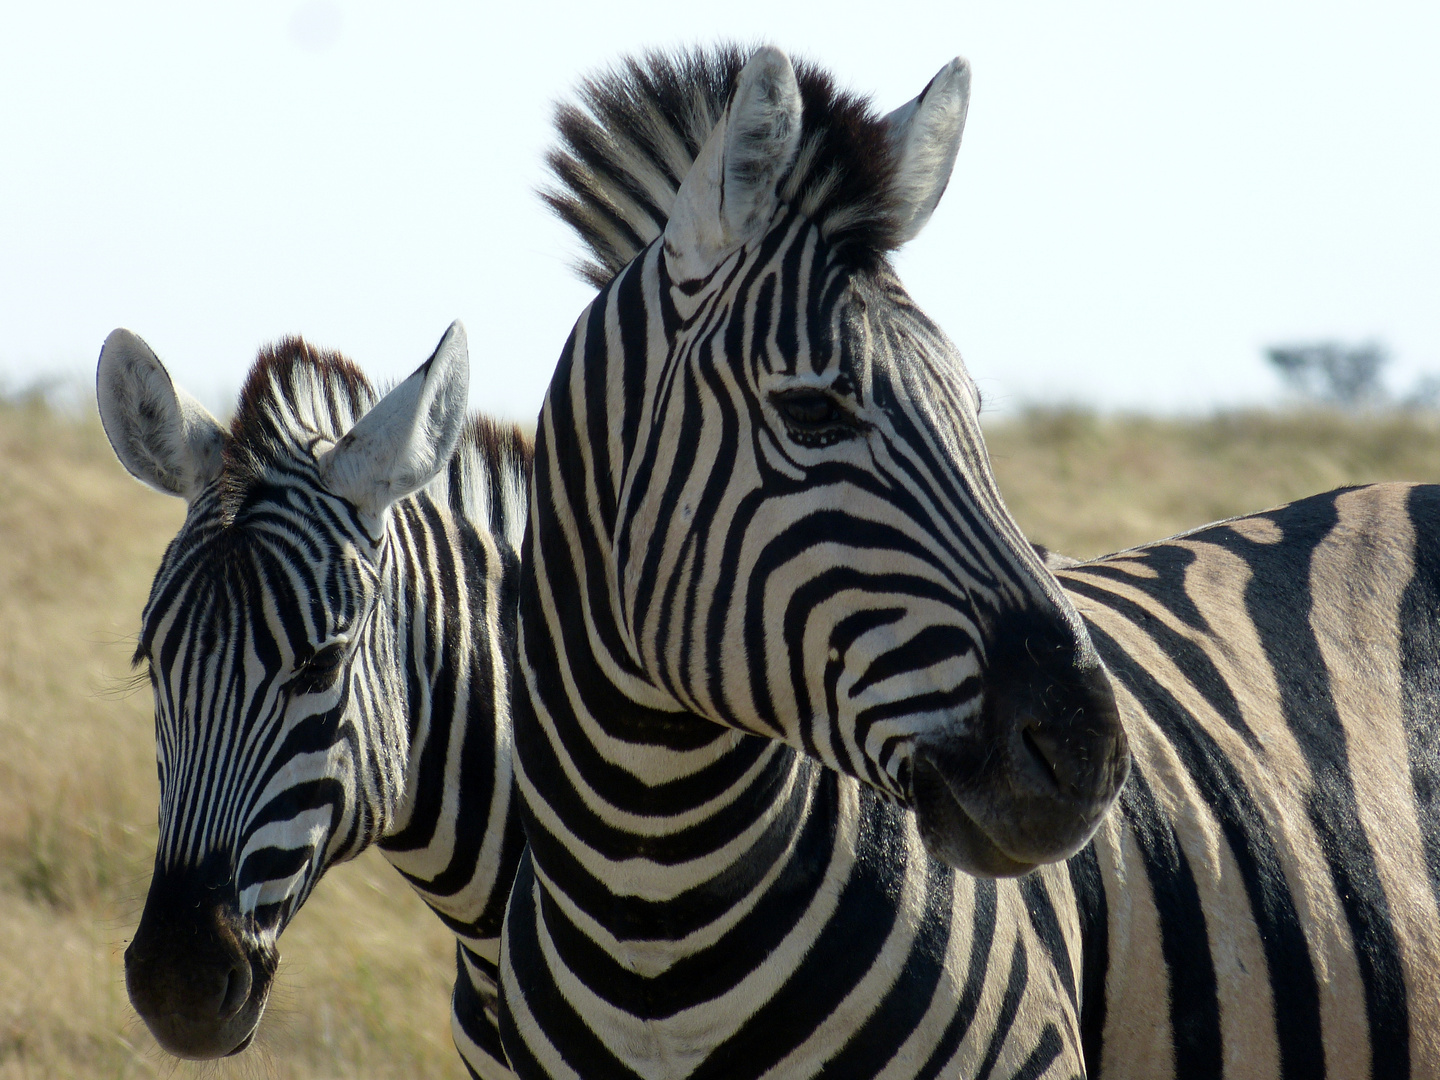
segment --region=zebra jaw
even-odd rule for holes
[[[1038,862],[1012,858],[988,837],[975,819],[968,814],[944,778],[939,767],[924,753],[917,752],[912,769],[912,799],[922,842],[932,856],[951,867],[985,877],[1012,877],[1024,875],[1039,866]]]

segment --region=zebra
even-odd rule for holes
[[[968,81],[957,61],[901,110],[878,122],[770,49],[745,60],[734,48],[625,61],[560,110],[551,204],[590,247],[581,273],[602,291],[573,329],[541,416],[523,568],[516,763],[530,845],[509,905],[501,964],[503,1038],[520,1076],[563,1076],[1368,1077],[1440,1077],[1440,488],[1405,484],[1343,489],[1082,564],[1023,544],[993,487],[972,384],[950,346],[903,295],[882,253],[923,225],[954,159],[936,112],[964,113]],[[1127,746],[1134,758],[1116,806],[1077,853],[1021,876],[937,829],[917,752],[931,717],[896,723],[910,681],[956,657],[963,671],[947,709],[982,722],[1075,692],[1063,658],[1084,670],[1094,649],[1124,727],[1108,748],[1117,787]],[[993,730],[999,754],[1069,781],[1076,774],[1046,747]],[[939,184],[919,185],[893,159],[914,155],[916,132],[930,141]],[[962,631],[942,639],[915,610],[943,592]],[[1058,615],[1066,631],[1006,620],[1017,595]],[[1087,727],[1109,717],[1099,691],[1059,708]]]
[[[255,1036],[278,965],[277,940],[327,868],[375,844],[456,937],[457,972],[451,1013],[454,1042],[473,1076],[511,1077],[498,1037],[497,966],[503,910],[523,845],[511,768],[510,693],[516,638],[518,550],[527,510],[531,443],[518,428],[478,417],[466,422],[468,359],[465,331],[457,321],[420,369],[379,400],[361,371],[344,357],[291,337],[262,350],[244,385],[229,431],[176,384],[146,342],[123,328],[108,336],[98,363],[97,397],[104,428],[122,465],[139,480],[189,504],[184,523],[164,554],[144,610],[135,663],[145,667],[154,692],[160,799],[155,873],[124,965],[130,1000],[162,1047],[181,1058],[212,1058],[241,1052]]]
[[[1082,1034],[1089,1074],[1108,1078],[1440,1078],[1440,524],[1440,486],[1378,483],[1319,494],[1269,511],[1208,525],[1165,541],[1057,570],[1112,678],[1135,760],[1117,808],[1068,866],[1081,933]]]
[[[1068,857],[1086,844],[1123,785],[1130,755],[1108,677],[1077,613],[1005,510],[983,452],[975,388],[950,342],[909,300],[884,255],[923,228],[949,179],[968,105],[969,67],[955,59],[913,100],[882,121],[820,71],[767,46],[746,59],[734,48],[636,60],[588,84],[583,108],[563,109],[553,205],[579,228],[595,255],[585,272],[603,287],[567,341],[540,416],[522,571],[514,762],[528,844],[506,914],[501,964],[502,1040],[517,1075],[528,1077],[1065,1076],[1081,1073],[1078,1014],[1054,912],[1073,895],[1050,893],[1050,879],[995,882]]]

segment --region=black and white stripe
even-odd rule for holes
[[[375,843],[458,938],[453,1032],[464,1059],[478,1076],[509,1076],[497,1036],[496,976],[503,909],[523,844],[514,797],[510,725],[520,538],[526,510],[531,447],[516,430],[481,419],[464,422],[466,347],[457,324],[428,363],[380,403],[358,368],[293,338],[263,352],[246,383],[232,427],[226,432],[178,389],[140,339],[117,330],[102,353],[99,384],[102,415],[120,458],[137,477],[189,501],[187,519],[165,554],[145,610],[136,661],[146,665],[155,691],[161,822],[154,881],[126,965],[132,1000],[164,1046],[185,1056],[209,1057],[244,1049],[258,1023],[277,956],[276,941],[326,869]]]
[[[1440,487],[1381,485],[1331,492],[1058,572],[1111,674],[1134,754],[1134,768],[1118,806],[1087,849],[1069,862],[1082,901],[1085,1056],[1092,1076],[1193,1078],[1431,1078],[1440,1070]]]
[[[735,56],[639,60],[587,85],[580,106],[562,109],[552,205],[587,239],[593,259],[581,270],[603,290],[574,332],[543,415],[523,614],[529,705],[517,702],[520,775],[534,847],[511,906],[504,974],[512,1055],[522,1075],[906,1075],[1292,1078],[1440,1077],[1440,488],[1391,486],[1339,491],[1081,565],[1050,561],[1110,675],[1136,764],[1117,807],[1081,852],[1016,880],[987,880],[945,869],[919,852],[913,818],[825,765],[885,790],[886,768],[835,727],[761,730],[803,751],[676,722],[676,706],[728,723],[759,681],[777,712],[846,691],[847,647],[890,614],[881,607],[847,611],[857,635],[819,634],[841,657],[818,655],[809,638],[816,605],[836,601],[820,582],[866,582],[874,545],[913,540],[904,502],[878,524],[863,499],[913,488],[945,470],[886,473],[904,455],[871,456],[878,482],[836,510],[809,512],[816,531],[780,552],[800,526],[753,511],[772,482],[837,484],[841,473],[767,431],[764,397],[741,389],[757,368],[814,347],[817,304],[798,301],[829,236],[827,211],[871,228],[885,215],[819,199],[795,213],[802,168],[782,178],[774,229],[699,284],[671,280],[661,245],[679,190],[733,86]],[[956,401],[965,375],[928,364],[939,338],[914,329],[880,338],[906,359],[884,411],[924,416],[905,430],[927,457],[959,459],[982,515],[997,514],[972,403]],[[718,609],[745,614],[751,636],[731,650],[715,646]],[[629,514],[647,531],[642,574],[620,560]],[[808,545],[819,557],[787,592],[773,582]],[[765,467],[727,502],[749,454]],[[704,335],[717,326],[695,360],[672,342]],[[957,533],[939,514],[925,522],[944,543]],[[1004,661],[1001,633],[975,651]],[[824,110],[806,93],[807,133]],[[691,889],[658,896],[667,874]]]
[[[969,73],[957,60],[914,101],[882,121],[820,74],[767,48],[746,61],[733,51],[641,60],[589,85],[582,110],[564,110],[554,203],[591,243],[601,293],[575,326],[541,414],[521,598],[523,692],[516,699],[516,764],[529,845],[509,907],[501,974],[505,1048],[521,1077],[1066,1076],[1082,1073],[1076,904],[1067,873],[992,882],[951,867],[1011,876],[1071,854],[1085,842],[1122,784],[1128,759],[1111,692],[1078,617],[1002,507],[976,425],[977,395],[952,346],[906,296],[884,255],[921,228],[948,178],[964,115]]]

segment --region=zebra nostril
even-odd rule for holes
[[[245,1005],[249,999],[253,983],[249,965],[242,960],[237,965],[232,965],[227,974],[225,990],[218,1009],[219,1019],[227,1020],[236,1015]]]
[[[1025,725],[1021,730],[1020,736],[1021,742],[1042,773],[1049,779],[1057,791],[1064,791],[1067,786],[1061,782],[1060,765],[1062,750],[1053,739],[1049,738],[1034,725]]]

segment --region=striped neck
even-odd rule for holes
[[[397,672],[402,679],[405,731],[392,734],[409,745],[408,760],[399,806],[379,845],[386,857],[463,943],[494,961],[504,902],[523,843],[513,804],[511,773],[511,685],[516,639],[519,537],[525,520],[531,448],[517,432],[480,420],[470,429],[446,472],[423,491],[396,506],[387,528],[385,633],[394,637]]]

